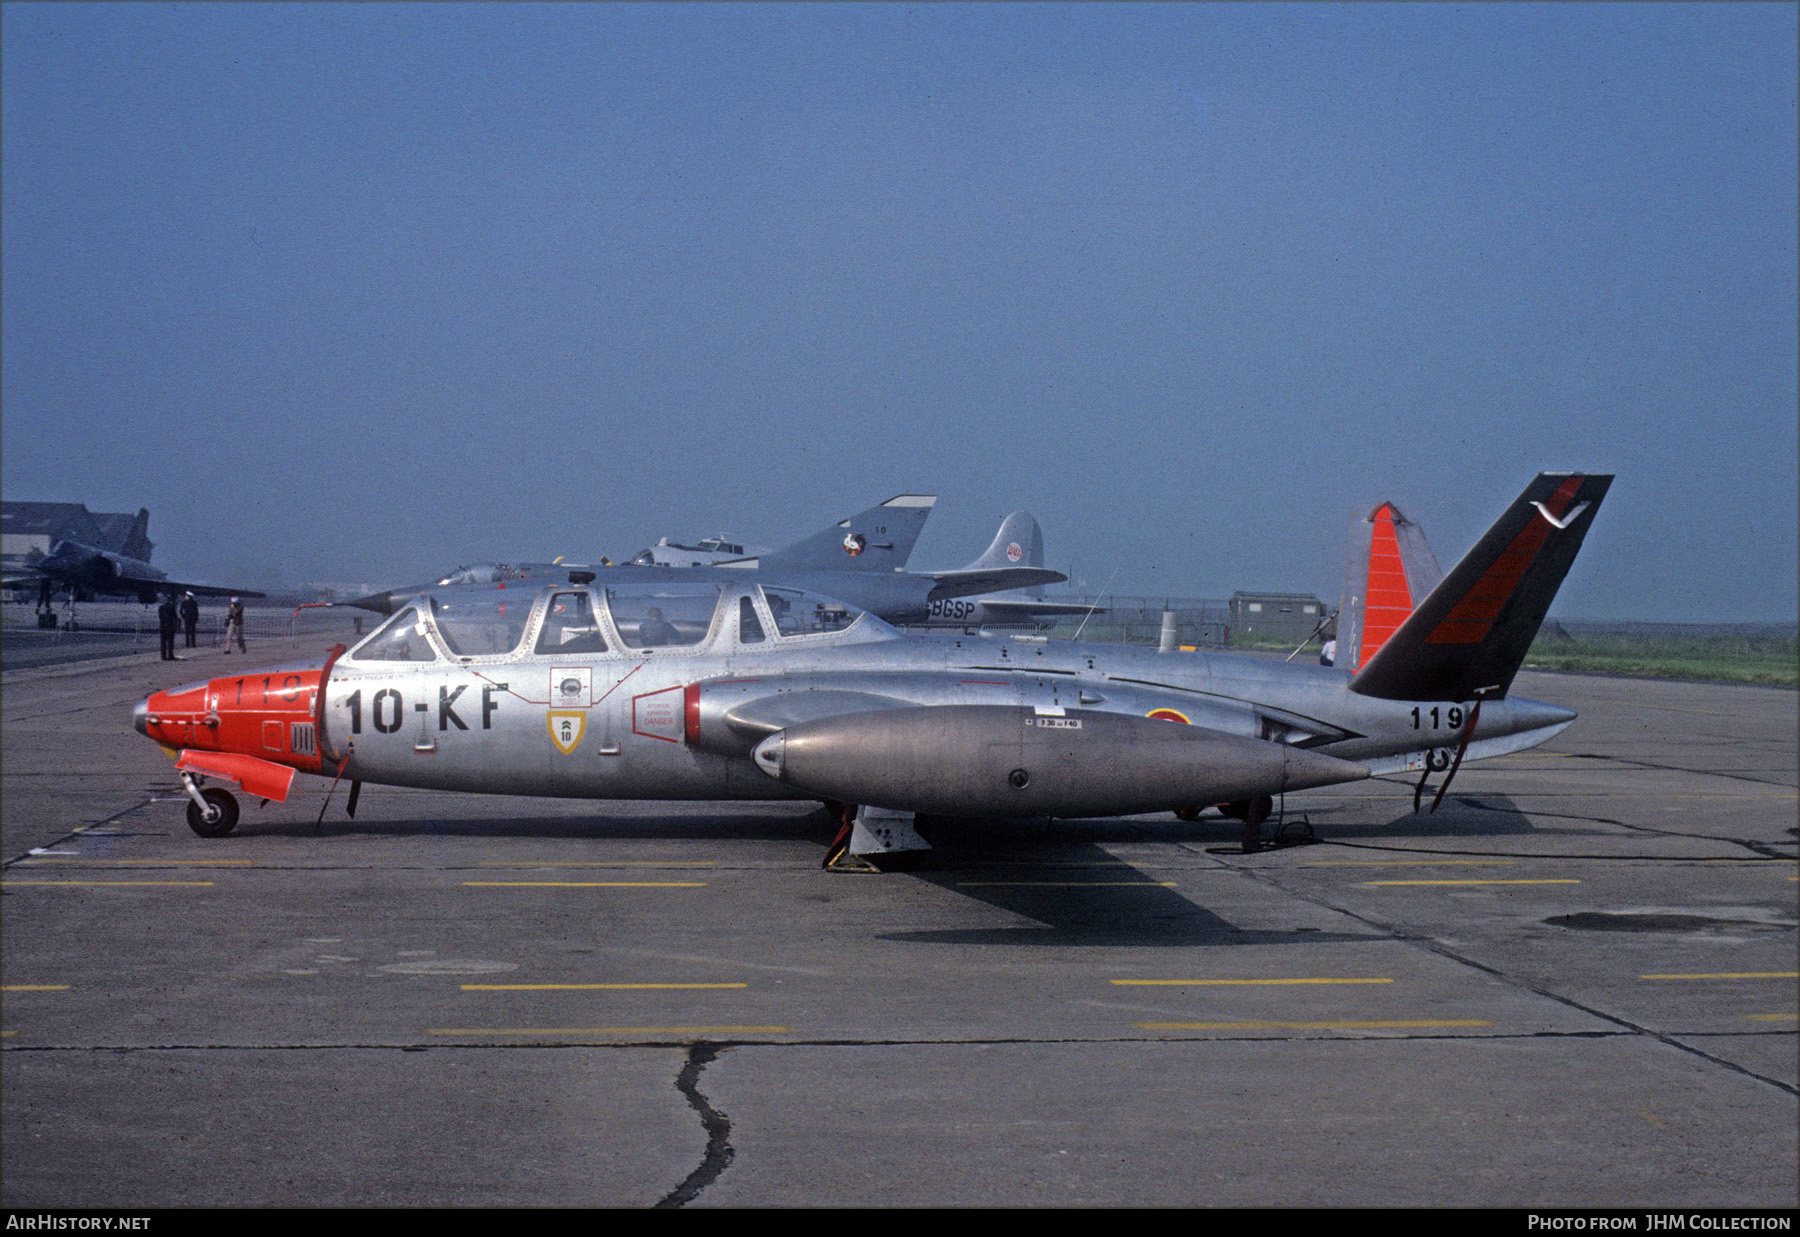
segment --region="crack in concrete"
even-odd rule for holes
[[[713,1106],[699,1089],[699,1078],[705,1067],[727,1050],[729,1045],[705,1041],[692,1044],[676,1084],[691,1107],[698,1113],[707,1136],[707,1144],[701,1163],[673,1190],[654,1205],[659,1209],[670,1209],[683,1206],[692,1201],[728,1168],[735,1156],[735,1149],[730,1142],[731,1127],[728,1117]]]
[[[1663,829],[1592,815],[1534,810],[1521,813],[1533,817],[1541,817],[1596,823],[1614,826],[1635,832],[1667,837],[1709,840],[1742,847],[1767,858],[1790,859],[1795,857],[1769,849],[1771,845],[1757,840]],[[1490,806],[1473,797],[1453,796],[1460,804],[1470,809],[1504,814],[1509,810]]]
[[[1663,771],[1674,771],[1748,782],[1758,785],[1768,785],[1790,790],[1795,789],[1791,783],[1774,781],[1716,769],[1699,769],[1664,764],[1627,757],[1596,753],[1573,753],[1576,758],[1604,761],[1633,767]]]
[[[94,833],[105,826],[111,825],[155,803],[156,799],[148,799],[100,820],[74,828],[69,832],[37,849],[46,850],[68,842],[80,840],[88,836],[165,836],[158,834],[141,835],[137,834]],[[29,851],[0,862],[0,869],[9,868],[23,860],[32,859],[34,855]]]
[[[1271,879],[1271,874],[1248,867],[1239,867],[1244,875],[1268,887],[1312,903],[1388,934],[1394,939],[1416,946],[1505,983],[1637,1034],[1796,1096],[1800,1096],[1800,1088],[1779,1079],[1769,1077],[1680,1041],[1672,1034],[1660,1032],[1621,1016],[1612,1014],[1459,953],[1431,937],[1334,904],[1321,897],[1287,887]]]

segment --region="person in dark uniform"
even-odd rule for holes
[[[185,647],[192,649],[197,647],[196,634],[199,617],[199,607],[193,592],[187,592],[180,604],[179,612],[185,631]]]
[[[166,595],[158,609],[162,660],[176,660],[175,647],[175,639],[178,627],[178,613],[176,603],[172,597]]]

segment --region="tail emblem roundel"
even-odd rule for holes
[[[853,557],[861,554],[865,548],[866,542],[864,536],[858,533],[852,532],[843,537],[843,545],[846,553]]]
[[[1012,542],[1007,545],[1005,553],[1008,560],[1014,563],[1018,563],[1024,557],[1023,550],[1017,542]]]

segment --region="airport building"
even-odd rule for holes
[[[1328,613],[1324,603],[1314,595],[1238,591],[1228,601],[1232,643],[1281,643],[1298,645],[1317,629]]]
[[[25,564],[33,558],[49,554],[54,543],[65,539],[148,562],[154,545],[147,536],[148,509],[140,509],[136,516],[122,513],[91,513],[84,504],[0,501],[0,560],[10,567]]]

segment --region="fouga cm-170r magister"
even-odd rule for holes
[[[1110,816],[1220,806],[1256,825],[1274,794],[1517,751],[1551,738],[1576,717],[1569,709],[1507,695],[1510,683],[1610,484],[1608,475],[1541,474],[1488,532],[1355,670],[1221,654],[1160,654],[1148,649],[1023,637],[908,635],[839,601],[800,589],[751,582],[671,581],[422,595],[347,653],[340,645],[323,661],[216,679],[156,694],[136,707],[135,727],[177,756],[195,831],[220,837],[237,823],[237,800],[205,778],[235,782],[251,795],[285,801],[295,772],[349,779],[351,814],[362,782],[472,792],[610,799],[813,799],[840,806],[847,823],[832,857],[843,863],[926,847],[913,828],[917,815],[989,818]],[[1376,546],[1369,581],[1377,589],[1385,551]]]

